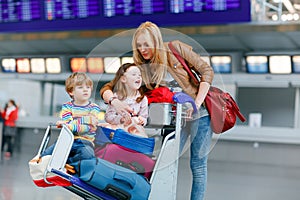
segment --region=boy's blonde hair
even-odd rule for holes
[[[93,91],[93,81],[84,73],[79,72],[75,72],[68,77],[65,82],[65,89],[68,94],[69,94],[74,91],[75,86],[78,86],[83,84],[84,83],[89,86],[90,86]],[[74,98],[71,95],[69,96],[72,98]]]

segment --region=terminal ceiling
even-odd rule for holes
[[[166,27],[182,33],[192,38],[202,45],[208,52],[228,52],[237,51],[244,52],[267,51],[300,51],[300,24],[296,23],[291,23],[287,24],[283,23],[249,23],[245,24],[237,24],[189,27]],[[83,54],[85,55],[89,53],[99,44],[112,36],[125,31],[126,30],[86,30],[88,31],[54,32],[28,33],[10,33],[0,34],[0,56],[27,55],[54,55],[61,54],[66,55]],[[116,37],[105,46],[105,51],[108,55],[126,51],[131,47],[131,36],[123,36],[121,37]],[[170,38],[166,37],[165,40],[171,40],[177,38]]]

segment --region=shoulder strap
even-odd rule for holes
[[[242,122],[245,122],[246,120],[246,119],[242,113],[241,113],[239,108],[237,104],[230,94],[228,92],[227,94],[229,95],[227,95],[229,99],[228,99],[232,106],[235,113]]]
[[[190,77],[193,81],[194,82],[196,83],[199,82],[197,78],[196,78],[191,70],[187,65],[185,61],[179,53],[174,47],[171,41],[170,43],[169,41],[168,46],[174,55],[183,66],[185,70],[186,70]]]

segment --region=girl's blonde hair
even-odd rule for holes
[[[117,72],[116,73],[114,78],[112,81],[112,82],[114,86],[114,92],[116,92],[118,96],[119,99],[122,100],[126,98],[128,96],[125,84],[121,81],[121,78],[124,74],[129,68],[134,66],[135,67],[139,68],[141,71],[141,68],[135,64],[133,63],[126,63],[122,65],[121,65]],[[139,88],[139,93],[140,91],[141,96],[136,99],[137,102],[140,102],[143,98],[144,96],[141,88]]]
[[[79,72],[75,72],[68,77],[65,82],[65,89],[68,94],[69,94],[74,91],[75,86],[79,86],[83,84],[84,83],[89,86],[90,86],[93,91],[93,81],[84,73]],[[72,96],[69,97],[73,98]]]
[[[145,84],[148,89],[153,89],[159,86],[162,82],[166,75],[167,71],[167,51],[164,45],[161,32],[157,25],[148,21],[141,24],[136,30],[133,36],[132,42],[133,52],[133,59],[135,64],[142,67],[142,74],[143,80]],[[149,46],[152,48],[153,56],[149,61],[144,59],[140,52],[138,51],[137,44],[137,38],[142,34],[144,34],[148,41]],[[154,87],[152,86],[154,83]]]

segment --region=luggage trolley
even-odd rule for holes
[[[194,101],[191,97],[181,92],[177,92],[173,97],[174,102],[176,103],[176,107],[175,130],[165,136],[158,155],[156,163],[154,167],[152,175],[150,179],[151,189],[148,199],[151,200],[163,199],[170,200],[176,200],[177,181],[178,171],[178,165],[180,142],[180,136],[182,120],[182,104],[187,103],[191,103],[195,113],[197,110]],[[64,179],[70,182],[70,186],[64,186],[64,188],[87,200],[91,199],[100,200],[114,200],[119,199],[108,193],[100,190],[74,176],[69,174],[64,170],[74,139],[73,133],[65,126],[63,125],[59,135],[52,155],[44,175],[44,182],[51,184],[46,178],[47,173],[51,172],[59,177]],[[49,125],[46,131],[38,152],[39,155],[46,147],[49,141],[51,124]]]

